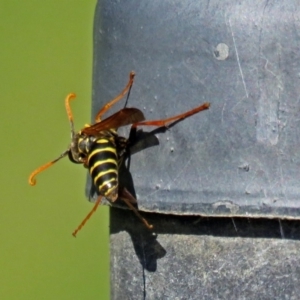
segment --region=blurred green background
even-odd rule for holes
[[[69,124],[64,106],[64,97],[71,92],[75,92],[78,96],[72,104],[76,130],[80,129],[90,120],[92,81],[93,18],[96,4],[96,0],[76,1],[31,1],[1,0],[0,4],[1,44],[0,52],[1,116],[0,121],[3,132],[1,146],[1,208],[0,299],[109,299],[108,212],[107,207],[101,207],[75,239],[71,234],[92,207],[84,195],[86,171],[83,167],[71,163],[65,158],[37,177],[37,184],[34,188],[28,185],[28,175],[37,167],[55,158],[66,149],[70,140]]]

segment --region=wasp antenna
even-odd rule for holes
[[[33,186],[36,184],[36,179],[34,177],[41,172],[48,168],[52,165],[53,165],[54,162],[52,161],[40,167],[31,173],[29,177],[29,183],[32,187]]]
[[[73,116],[70,105],[70,100],[74,99],[76,96],[76,94],[75,93],[72,93],[68,94],[65,100],[65,105],[69,121],[70,121],[71,133],[72,140],[75,135],[74,128]]]
[[[77,228],[72,234],[75,238],[79,230],[81,230],[81,229],[90,218],[95,211],[96,211],[98,207],[101,202],[102,198],[102,196],[100,195],[95,203],[94,207],[92,209],[80,224]]]
[[[73,123],[73,116],[70,105],[70,100],[74,99],[76,96],[76,94],[75,93],[71,93],[69,94],[68,94],[65,100],[65,105],[68,117],[71,123],[72,121]]]
[[[66,151],[62,153],[59,157],[52,161],[38,168],[31,173],[29,177],[29,184],[32,186],[36,185],[36,181],[35,176],[51,166],[59,160],[68,154],[69,150],[68,148]]]

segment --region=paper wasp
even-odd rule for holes
[[[121,163],[126,157],[126,153],[131,143],[131,139],[120,137],[117,133],[117,129],[122,126],[131,125],[131,133],[136,131],[137,126],[151,126],[166,127],[172,122],[178,121],[193,115],[201,111],[209,108],[210,104],[206,103],[187,112],[162,120],[145,121],[143,113],[138,108],[129,108],[125,107],[108,118],[101,120],[102,116],[115,104],[130,92],[134,79],[135,73],[131,72],[129,76],[129,80],[123,91],[116,97],[101,108],[95,118],[95,123],[91,125],[87,125],[76,134],[74,128],[73,117],[70,106],[70,101],[77,96],[72,93],[68,95],[65,100],[65,106],[70,124],[71,130],[71,142],[68,148],[56,159],[40,167],[31,173],[29,179],[29,184],[33,186],[36,184],[35,176],[46,169],[51,166],[63,157],[68,156],[71,162],[81,164],[88,169],[93,181],[99,195],[92,210],[90,212],[73,233],[75,237],[77,233],[96,210],[104,197],[111,203],[115,202],[118,198],[124,201],[129,208],[140,218],[147,228],[151,229],[154,227],[146,221],[134,206],[137,202],[134,196],[124,187],[119,187],[119,168]]]

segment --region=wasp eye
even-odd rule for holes
[[[78,159],[80,162],[84,162],[86,159],[86,155],[82,153],[80,154],[79,155]]]

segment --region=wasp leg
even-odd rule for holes
[[[148,223],[146,219],[142,217],[138,211],[132,204],[132,203],[136,203],[136,200],[126,188],[125,187],[119,195],[119,198],[125,202],[126,204],[135,214],[144,224],[148,229],[153,229],[153,225]]]
[[[106,112],[115,104],[119,101],[125,96],[127,92],[129,92],[132,86],[134,79],[135,74],[132,70],[129,75],[129,80],[126,86],[122,92],[116,97],[101,108],[97,114],[95,118],[95,122],[97,123],[101,121],[101,118],[105,112]]]
[[[176,121],[182,120],[195,114],[202,111],[207,109],[210,107],[210,103],[206,102],[198,107],[186,112],[169,118],[160,120],[154,120],[139,122],[132,125],[132,129],[136,128],[138,126],[159,126],[159,127],[163,126],[167,127],[168,123]]]
[[[90,218],[92,215],[97,209],[101,202],[102,198],[101,194],[96,201],[93,208],[92,209],[80,224],[74,231],[72,234],[75,238],[79,230],[81,230],[81,229]]]

